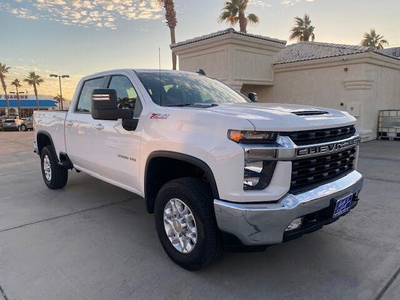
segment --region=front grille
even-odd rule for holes
[[[344,151],[332,154],[292,161],[291,191],[299,190],[305,187],[308,187],[325,182],[331,181],[347,173],[354,168],[354,161],[356,158],[356,148],[352,148]]]
[[[279,135],[285,136],[289,136],[293,142],[297,145],[308,145],[315,144],[324,143],[341,140],[352,137],[356,131],[354,126],[344,126],[346,127],[333,128],[318,130],[307,131],[303,131],[287,133],[282,133]]]

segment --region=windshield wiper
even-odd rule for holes
[[[192,106],[193,104],[186,103],[184,104],[174,104],[164,105],[162,106],[169,107],[181,107],[188,106]]]

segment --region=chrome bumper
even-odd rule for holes
[[[362,175],[356,171],[354,171],[335,181],[320,186],[306,192],[294,195],[288,194],[276,203],[258,204],[243,204],[235,203],[219,200],[214,200],[214,205],[217,222],[220,230],[234,235],[245,245],[267,245],[281,243],[286,229],[293,220],[306,215],[323,209],[329,207],[332,199],[341,197],[357,193],[361,190],[363,183]]]

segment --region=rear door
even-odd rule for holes
[[[105,83],[105,76],[89,79],[81,83],[78,99],[74,107],[69,110],[65,123],[65,131],[66,147],[68,155],[73,162],[76,168],[95,173],[97,174],[100,170],[99,161],[100,154],[99,156],[100,149],[94,148],[92,140],[94,134],[97,134],[97,130],[93,128],[94,120],[91,115],[91,96],[94,89],[103,88]]]

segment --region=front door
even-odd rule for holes
[[[140,130],[130,131],[125,130],[122,126],[122,120],[115,121],[99,120],[94,120],[93,127],[95,131],[93,135],[93,149],[102,149],[98,153],[98,158],[101,162],[102,166],[102,176],[106,177],[109,181],[115,181],[123,185],[127,188],[139,194],[140,187],[139,168],[140,164],[139,157],[141,138]],[[128,109],[132,110],[134,114],[134,118],[139,118],[142,108],[140,100],[131,82],[127,76],[123,75],[113,75],[106,86],[110,89],[115,89],[117,93],[118,105],[118,109]]]

